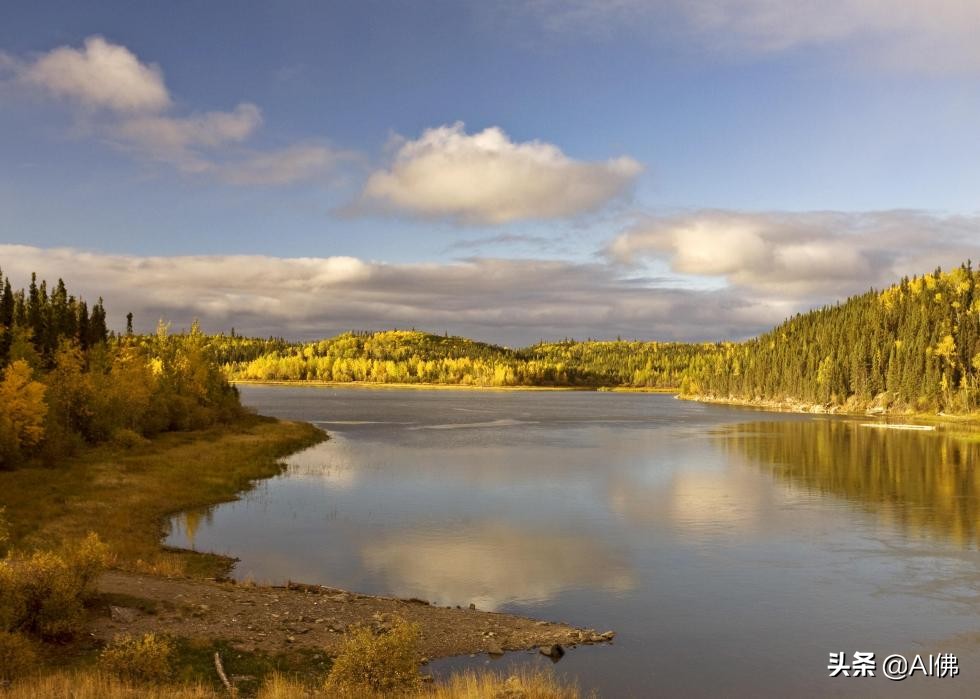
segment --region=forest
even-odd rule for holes
[[[686,370],[697,357],[717,350],[717,345],[662,342],[599,341],[595,340],[540,343],[524,349],[512,349],[458,337],[433,335],[417,331],[390,330],[378,332],[348,332],[330,339],[290,344],[281,339],[266,340],[219,336],[209,338],[214,353],[232,380],[354,382],[416,384],[444,384],[487,387],[532,386],[597,388],[602,387],[673,388],[679,385]]]
[[[208,351],[205,336],[196,325],[187,333],[173,336],[162,322],[153,336],[139,336],[132,333],[132,316],[127,317],[128,332],[118,336],[108,331],[105,312],[101,298],[90,309],[85,301],[70,294],[61,279],[50,292],[47,283],[33,276],[28,290],[15,290],[0,271],[0,469],[9,468],[34,458],[48,464],[77,452],[82,445],[113,441],[126,445],[160,432],[197,428],[234,419],[241,411],[238,395]]]
[[[968,262],[949,272],[936,271],[903,280],[881,292],[873,290],[828,307],[794,316],[767,333],[743,343],[726,343],[717,351],[701,356],[686,369],[679,388],[685,394],[726,398],[792,400],[857,409],[874,407],[886,410],[959,413],[975,411],[980,395],[980,296],[978,290],[979,274]]]

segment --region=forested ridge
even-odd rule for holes
[[[881,292],[873,290],[832,306],[797,315],[763,335],[742,343],[726,343],[688,368],[680,385],[682,393],[723,398],[789,400],[859,409],[869,407],[913,411],[969,412],[977,408],[980,379],[980,275],[969,262],[946,274],[940,268],[929,274],[905,279]]]
[[[518,350],[457,337],[433,335],[417,331],[391,330],[378,332],[348,332],[333,338],[303,343],[290,343],[274,338],[266,340],[212,335],[213,350],[232,380],[355,382],[466,385],[492,387],[519,386],[672,388],[678,386],[686,369],[703,354],[715,351],[717,345],[661,342],[593,341],[540,343]]]
[[[118,337],[107,330],[106,316],[101,299],[89,309],[85,301],[70,294],[61,279],[50,293],[45,281],[38,282],[34,275],[27,290],[15,290],[0,271],[0,468],[9,468],[34,458],[50,464],[84,446],[112,440],[128,446],[158,432],[196,428],[233,419],[241,413],[237,391],[230,385],[208,348],[205,336],[195,324],[189,333],[172,336],[162,322],[155,335],[141,336],[131,333],[132,316],[128,316],[129,332]]]

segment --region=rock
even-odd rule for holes
[[[110,616],[113,621],[124,623],[132,623],[137,619],[138,613],[136,609],[114,606],[110,606]]]
[[[489,643],[487,647],[487,653],[492,656],[502,656],[504,653],[504,651],[500,644],[494,641]]]
[[[612,641],[615,636],[615,632],[611,631],[607,631],[600,634],[599,633],[599,637],[604,641]]]
[[[543,646],[539,648],[539,652],[547,657],[551,658],[553,662],[556,662],[564,656],[565,652],[563,648],[560,644],[555,644],[548,646]]]

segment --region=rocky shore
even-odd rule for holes
[[[873,408],[858,409],[856,405],[852,407],[829,404],[808,403],[790,398],[781,400],[757,398],[748,399],[735,397],[723,397],[703,395],[682,395],[676,396],[682,400],[689,400],[699,402],[757,408],[761,410],[802,413],[821,414],[885,414],[885,409]]]
[[[421,631],[421,651],[429,659],[458,655],[481,653],[496,655],[509,651],[540,649],[552,656],[555,646],[563,647],[610,642],[615,634],[472,608],[439,607],[422,600],[368,596],[320,586],[291,583],[280,588],[204,580],[164,578],[110,570],[99,581],[99,591],[107,601],[104,611],[94,622],[91,631],[95,638],[106,641],[121,633],[160,633],[174,636],[226,641],[243,652],[275,654],[295,650],[316,650],[332,655],[339,649],[346,631],[367,625],[382,633],[396,616],[419,624]]]

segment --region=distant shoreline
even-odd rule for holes
[[[233,379],[229,381],[234,385],[263,385],[296,386],[372,389],[419,390],[453,390],[499,392],[521,391],[562,392],[604,392],[678,394],[678,388],[632,387],[556,386],[534,386],[526,385],[504,386],[488,386],[457,384],[425,383],[390,383],[356,381],[348,382],[301,380],[292,381],[286,380],[255,380]]]
[[[678,393],[677,398],[681,400],[756,409],[761,411],[846,417],[876,418],[881,420],[881,425],[893,424],[897,426],[913,426],[917,423],[936,424],[952,427],[975,428],[980,427],[980,413],[960,414],[936,413],[927,413],[908,411],[891,411],[866,407],[858,408],[849,408],[845,406],[817,404],[793,400],[727,398],[699,395],[686,395]],[[902,419],[904,423],[889,423],[890,420]]]

